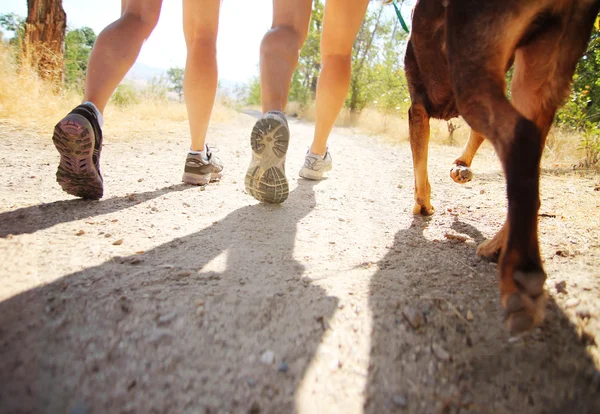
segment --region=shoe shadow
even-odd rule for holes
[[[16,235],[33,233],[37,231],[49,228],[55,225],[110,213],[128,208],[140,203],[153,199],[172,192],[185,190],[192,187],[186,184],[179,184],[170,186],[157,190],[140,193],[135,193],[121,197],[117,197],[96,201],[78,199],[64,200],[21,208],[16,210],[0,213],[0,237],[6,237],[11,234]]]
[[[29,411],[66,412],[74,408],[101,412],[295,412],[295,394],[324,332],[324,327],[337,306],[337,299],[326,295],[324,290],[303,279],[304,266],[293,257],[297,224],[316,207],[312,182],[300,182],[284,205],[253,205],[239,209],[204,230],[171,241],[143,254],[114,259],[99,266],[69,275],[48,285],[25,292],[0,303],[0,372],[2,412]]]
[[[553,300],[548,303],[545,323],[533,332],[515,341],[510,340],[502,322],[503,314],[499,302],[496,265],[476,258],[473,246],[456,240],[432,241],[426,238],[428,218],[415,217],[409,228],[399,231],[389,252],[379,263],[379,269],[371,280],[370,303],[373,320],[372,345],[364,411],[368,413],[393,412],[404,408],[408,412],[497,412],[560,413],[565,412],[600,413],[600,376],[577,331]],[[481,233],[472,226],[458,220],[453,225],[454,230],[479,242],[483,240]],[[396,297],[395,305],[390,304],[389,297]]]

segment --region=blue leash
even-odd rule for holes
[[[409,30],[407,25],[403,18],[398,6],[396,0],[393,0],[392,3],[394,7],[396,14],[400,23],[400,24],[407,34],[408,32],[409,34]]]

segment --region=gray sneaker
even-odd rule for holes
[[[308,150],[305,158],[305,162],[299,173],[300,177],[311,180],[322,180],[324,174],[332,169],[332,159],[328,150],[323,157],[311,153]]]
[[[197,154],[188,153],[185,164],[184,173],[182,179],[183,182],[194,185],[205,185],[212,181],[219,180],[222,176],[223,164],[210,150],[207,145],[207,157],[205,160],[201,155]]]
[[[285,174],[285,159],[289,141],[289,129],[284,113],[277,111],[272,111],[265,114],[254,126],[251,136],[252,158],[245,179],[245,187],[247,192],[259,201],[274,204],[281,203],[286,200],[289,194],[289,186]]]

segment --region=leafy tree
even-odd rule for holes
[[[352,69],[350,89],[345,105],[353,111],[359,111],[368,105],[373,105],[386,111],[397,111],[405,109],[408,103],[408,90],[403,70],[402,61],[407,35],[400,28],[395,13],[384,14],[384,8],[379,5],[371,5],[368,10],[354,45],[352,59]],[[315,99],[318,78],[321,68],[320,44],[322,31],[324,8],[323,0],[314,0],[311,19],[306,40],[300,53],[298,64],[291,81],[289,101],[304,104]],[[248,104],[255,105],[260,103],[260,85],[259,78],[255,77],[249,83],[243,94]]]
[[[175,91],[178,95],[180,100],[183,98],[183,92],[184,68],[170,68],[167,72],[168,79],[171,86],[170,90]]]
[[[21,45],[24,37],[25,29],[25,19],[22,17],[14,13],[10,13],[6,14],[0,14],[0,27],[4,30],[8,32],[12,32],[13,36],[9,41],[9,44],[14,45]]]
[[[407,37],[406,33],[402,30],[397,19],[392,19],[389,21],[384,21],[385,33],[390,33],[382,39],[382,43],[380,55],[380,59],[374,68],[375,77],[375,81],[371,88],[373,91],[375,101],[369,104],[373,105],[383,112],[397,112],[405,113],[409,105],[409,95],[407,83],[404,72],[402,54]],[[392,26],[391,32],[388,30],[390,25]]]
[[[91,50],[96,39],[96,35],[92,29],[88,27],[67,30],[64,41],[64,83],[70,87],[81,88],[83,84]],[[5,31],[12,32],[13,35],[9,42],[13,46],[20,48],[23,44],[25,34],[26,22],[25,18],[13,13],[0,15],[0,25]]]
[[[65,85],[79,89],[83,88],[86,73],[90,54],[97,36],[92,29],[88,27],[84,27],[68,31],[65,37]]]
[[[167,99],[167,93],[169,90],[169,81],[167,77],[161,74],[161,75],[157,77],[153,77],[142,93],[144,100],[148,100],[156,102],[165,102]]]
[[[352,68],[351,81],[346,106],[353,111],[359,111],[369,104],[373,104],[382,109],[390,111],[405,107],[408,92],[402,66],[402,59],[406,35],[400,28],[395,14],[384,15],[384,9],[378,4],[369,8],[354,44],[352,59]],[[298,66],[292,78],[289,100],[303,104],[315,98],[317,82],[321,67],[320,42],[322,30],[324,6],[322,0],[316,0],[313,5],[310,25],[306,41],[301,51]]]
[[[585,153],[584,166],[590,166],[600,162],[600,38],[600,19],[598,17],[587,50],[579,62],[573,80],[572,94],[564,106],[557,114],[557,122],[560,126],[574,130],[580,137],[580,147]]]
[[[318,77],[320,72],[321,65],[320,44],[323,20],[324,6],[322,0],[315,0],[313,5],[310,24],[306,39],[300,54],[297,68],[293,76],[290,88],[289,100],[304,104],[315,98]]]
[[[388,112],[407,105],[408,92],[404,75],[402,57],[405,49],[406,33],[400,30],[396,14],[384,14],[385,8],[377,5],[368,9],[354,44],[352,62],[351,80],[346,105],[352,112],[358,112],[368,105],[373,105]]]
[[[258,76],[256,76],[250,82],[247,89],[244,93],[246,97],[246,103],[249,105],[261,105],[261,97],[260,80]]]
[[[140,101],[140,95],[132,85],[127,83],[122,83],[118,85],[115,91],[111,97],[111,102],[117,106],[122,108],[138,104]]]

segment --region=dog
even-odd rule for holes
[[[546,298],[544,287],[546,278],[539,250],[538,227],[540,161],[546,138],[557,110],[569,95],[572,78],[578,61],[584,53],[600,8],[600,0],[418,0],[413,13],[412,30],[405,57],[405,71],[410,93],[409,126],[415,181],[413,214],[433,215],[427,169],[427,159],[430,117],[447,120],[461,115],[471,128],[470,138],[462,154],[452,166],[451,175],[456,182],[467,182],[471,176],[469,167],[477,149],[486,138],[491,142],[501,161],[506,180],[508,201],[508,214],[505,224],[495,236],[478,247],[478,255],[492,257],[499,253],[499,290],[509,332],[515,334],[530,330],[543,321]],[[514,70],[511,85],[511,101],[506,98],[506,73],[512,66]]]

